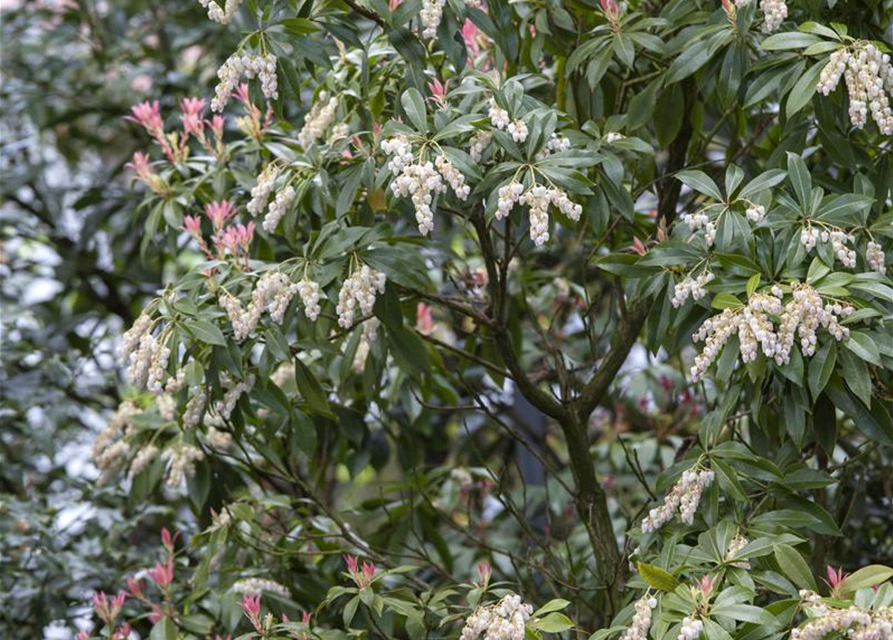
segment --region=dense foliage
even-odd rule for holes
[[[888,638],[893,631],[892,419],[893,285],[886,272],[893,243],[893,71],[889,50],[890,7],[870,0],[630,3],[423,0],[313,3],[202,0],[191,4],[79,8],[48,16],[28,4],[15,14],[25,48],[13,59],[19,80],[3,89],[10,124],[55,133],[4,153],[5,229],[19,276],[4,287],[4,353],[4,517],[0,582],[18,609],[4,612],[11,628],[26,638],[50,620],[77,618],[91,595],[95,623],[79,636],[322,638],[600,639]],[[103,138],[99,177],[72,200],[70,184],[50,179],[81,150],[65,152],[69,128]],[[90,548],[59,532],[58,504],[78,499],[108,512],[89,520],[89,536],[108,529],[108,539]],[[109,177],[121,169],[120,140],[141,140],[128,164],[144,196],[137,205]],[[61,443],[91,433],[92,476],[66,470]],[[109,84],[108,63],[151,96],[138,100]],[[24,289],[49,276],[59,287],[51,298],[28,302]],[[72,408],[116,405],[98,430]],[[67,160],[14,162],[12,155],[46,153],[47,146]],[[45,100],[42,76],[73,91]],[[113,354],[127,370],[117,379]]]

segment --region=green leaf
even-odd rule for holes
[[[227,346],[226,338],[218,326],[206,320],[196,320],[188,322],[185,326],[187,331],[197,339],[208,344],[222,346]]]
[[[799,156],[791,152],[787,152],[788,160],[788,171],[793,188],[802,208],[806,211],[810,205],[811,189],[812,188],[811,177],[803,159]]]
[[[150,634],[150,640],[178,640],[178,635],[176,627],[173,621],[169,616],[165,616],[156,623],[152,628]]]
[[[858,590],[864,588],[870,588],[880,584],[893,577],[893,568],[881,565],[869,565],[858,570],[843,580],[838,587],[838,591],[842,596],[850,593],[854,593]]]
[[[809,388],[813,398],[817,399],[827,384],[834,369],[837,357],[837,349],[835,341],[829,340],[811,359],[808,371],[808,380]]]
[[[745,604],[730,604],[715,607],[711,610],[711,614],[730,618],[738,621],[773,626],[778,624],[778,620],[770,613],[764,609],[756,606]]]
[[[883,366],[880,357],[880,353],[876,344],[872,338],[866,333],[859,331],[851,331],[849,338],[843,342],[844,347],[848,349],[853,353],[869,363],[879,366]]]
[[[681,582],[674,576],[660,567],[642,562],[637,562],[638,571],[643,580],[651,587],[663,591],[670,592],[675,590]]]
[[[719,293],[711,300],[711,307],[716,309],[739,308],[743,306],[743,304],[736,296],[726,293]]]
[[[800,78],[794,86],[788,96],[786,106],[786,115],[789,119],[808,104],[816,92],[819,76],[826,63],[822,61],[815,64],[806,71]]]
[[[676,178],[694,190],[709,196],[717,201],[723,201],[722,195],[718,187],[711,177],[702,171],[696,170],[680,171],[675,176]]]
[[[745,186],[738,195],[739,198],[751,198],[766,190],[771,188],[781,183],[787,175],[787,172],[781,169],[773,169],[764,172],[758,175]]]
[[[808,588],[814,590],[818,589],[811,571],[802,556],[793,548],[784,544],[775,545],[774,552],[775,558],[781,568],[782,574],[790,580],[799,588]]]
[[[542,618],[535,621],[535,629],[548,633],[560,633],[568,630],[574,627],[573,622],[564,614],[557,612],[553,612]]]
[[[408,117],[419,132],[427,132],[427,113],[422,95],[415,87],[411,87],[405,91],[401,97],[401,103]]]
[[[296,356],[294,360],[295,366],[295,378],[299,392],[310,407],[313,410],[324,415],[331,417],[332,413],[325,393],[321,385],[308,367]]]
[[[760,45],[763,50],[768,51],[773,51],[797,49],[802,49],[822,41],[820,38],[812,34],[797,32],[784,32],[767,37]]]
[[[540,617],[548,613],[562,610],[571,604],[569,601],[559,598],[551,600],[538,609],[533,615],[533,617]]]

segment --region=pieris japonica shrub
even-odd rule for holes
[[[884,36],[890,9],[876,2],[550,2],[395,1],[239,3],[200,2],[220,30],[242,34],[215,74],[188,96],[164,96],[134,105],[128,121],[147,135],[130,165],[146,197],[137,212],[141,260],[161,251],[175,255],[164,283],[119,342],[129,391],[93,446],[101,483],[130,482],[136,500],[187,492],[195,516],[187,547],[165,533],[163,558],[138,570],[118,596],[95,594],[96,633],[124,640],[137,627],[152,637],[447,638],[502,640],[554,637],[646,639],[890,638],[893,615],[890,461],[893,284],[887,274],[893,234],[891,149],[893,69]]]

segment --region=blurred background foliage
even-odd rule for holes
[[[139,243],[134,216],[140,195],[132,190],[124,164],[142,144],[141,132],[122,119],[134,102],[161,96],[172,102],[215,71],[218,52],[233,45],[206,20],[198,3],[163,0],[76,1],[26,0],[2,3],[3,80],[0,92],[2,155],[0,162],[0,303],[2,307],[2,353],[0,421],[0,637],[41,639],[46,624],[81,612],[91,589],[113,589],[121,574],[145,556],[145,543],[154,547],[161,522],[172,522],[177,503],[155,504],[129,501],[126,487],[94,485],[96,471],[86,462],[96,430],[104,426],[109,409],[118,406],[119,368],[112,353],[114,340],[141,311],[143,299],[159,288],[166,266],[164,253],[152,253],[144,260],[134,259]]]

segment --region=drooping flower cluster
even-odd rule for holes
[[[856,263],[856,252],[848,247],[847,242],[851,243],[855,241],[855,237],[839,229],[826,230],[821,230],[813,226],[808,226],[801,229],[800,241],[808,253],[812,251],[820,240],[824,244],[830,241],[832,245],[832,251],[837,259],[845,266],[849,268],[855,267]]]
[[[697,640],[700,636],[703,629],[703,621],[700,620],[692,616],[688,616],[683,619],[678,638],[678,640]]]
[[[726,552],[725,558],[726,562],[732,559],[743,549],[749,544],[749,541],[738,531],[730,542]],[[731,564],[734,565],[733,566],[747,570],[751,569],[750,563],[743,561],[738,561]]]
[[[320,288],[318,283],[306,277],[304,277],[297,285],[297,290],[303,304],[306,317],[312,321],[316,320],[321,312],[321,308],[319,303],[320,297]]]
[[[445,193],[447,189],[443,182],[442,178],[431,162],[408,164],[389,186],[397,198],[411,196],[419,231],[423,236],[434,230],[434,215],[431,206],[435,193]]]
[[[775,286],[771,294],[754,294],[745,306],[734,309],[727,308],[719,315],[708,319],[693,336],[694,341],[705,341],[705,348],[696,358],[691,370],[692,377],[697,380],[703,377],[709,367],[716,359],[729,339],[735,334],[739,337],[742,362],[752,362],[761,352],[780,366],[789,362],[796,335],[800,338],[801,350],[806,357],[814,354],[817,343],[816,331],[820,327],[825,328],[838,342],[849,336],[849,330],[840,324],[840,319],[853,313],[853,308],[835,303],[825,305],[816,290],[807,285],[795,285],[791,300],[783,306],[781,289]],[[777,329],[774,322],[777,317]]]
[[[129,468],[129,476],[134,477],[140,473],[153,462],[161,451],[155,445],[147,445],[139,450],[133,458]]]
[[[187,428],[197,426],[201,421],[207,400],[207,395],[201,386],[195,386],[190,388],[189,393],[190,395],[183,414],[183,425]]]
[[[229,57],[219,69],[217,73],[219,82],[215,90],[215,95],[211,103],[211,109],[217,113],[223,110],[238,87],[242,76],[251,79],[256,77],[260,80],[262,92],[267,99],[273,100],[278,98],[277,57],[273,54],[259,55],[244,55],[236,53]]]
[[[695,278],[688,276],[681,282],[676,284],[674,288],[674,295],[672,299],[672,304],[674,308],[678,308],[683,305],[690,295],[695,302],[701,299],[706,295],[705,286],[715,278],[714,274],[706,270]]]
[[[532,614],[533,610],[529,604],[522,603],[519,595],[511,594],[501,599],[497,604],[477,608],[467,620],[460,635],[460,640],[508,640],[524,640],[526,624]]]
[[[543,185],[536,184],[525,191],[522,184],[518,182],[512,182],[498,189],[498,196],[497,209],[495,215],[497,219],[502,219],[508,216],[516,203],[529,206],[530,237],[538,247],[550,239],[548,208],[551,204],[573,221],[578,221],[582,213],[582,206],[571,201],[566,193],[556,187],[547,187]]]
[[[765,33],[771,33],[777,30],[787,17],[788,11],[786,0],[761,0],[760,7],[763,11],[764,15],[764,21],[762,29]]]
[[[226,0],[224,7],[220,7],[215,0],[198,0],[200,5],[206,9],[208,13],[208,18],[213,21],[223,24],[229,24],[242,2],[242,0]]]
[[[257,178],[257,182],[251,191],[251,199],[247,206],[247,210],[252,216],[256,216],[263,212],[267,207],[269,198],[273,191],[275,186],[275,181],[279,174],[279,170],[277,166],[273,164],[268,164]]]
[[[329,97],[327,93],[323,91],[319,95],[318,99],[313,105],[311,109],[304,117],[304,124],[297,137],[302,146],[306,148],[324,135],[325,132],[334,120],[339,102],[335,96]]]
[[[182,445],[166,449],[161,456],[163,460],[169,461],[166,484],[170,488],[177,488],[187,476],[192,477],[195,473],[195,463],[204,458],[204,453],[198,448],[193,445],[188,445],[184,444]]]
[[[852,125],[860,129],[867,123],[869,112],[881,132],[886,135],[893,134],[893,115],[888,94],[893,94],[893,68],[889,54],[884,54],[873,44],[858,40],[853,46],[835,51],[821,72],[817,87],[817,91],[827,96],[836,89],[842,75],[845,80],[849,97],[849,114]]]
[[[291,206],[295,198],[296,194],[295,190],[291,185],[287,185],[286,187],[277,193],[273,203],[270,204],[269,209],[263,221],[262,225],[265,231],[269,233],[273,233],[281,220]]]
[[[541,151],[537,155],[537,160],[541,160],[554,153],[558,153],[570,150],[571,146],[571,143],[569,139],[554,132],[553,132]]]
[[[475,134],[470,141],[469,154],[472,159],[476,162],[480,162],[482,159],[484,151],[489,144],[493,137],[491,131],[482,131]]]
[[[716,227],[714,222],[710,221],[709,216],[702,211],[692,214],[683,214],[682,219],[688,226],[691,231],[695,232],[703,228],[705,240],[709,246],[712,246],[715,240],[716,232]]]
[[[470,193],[470,186],[465,183],[465,177],[442,153],[436,156],[434,162],[420,160],[416,163],[410,141],[404,136],[399,135],[382,141],[381,148],[390,157],[388,168],[394,177],[390,187],[396,197],[411,197],[419,230],[422,235],[428,235],[434,228],[434,211],[432,207],[435,194],[447,193],[447,183],[458,199],[465,201]]]
[[[92,458],[101,471],[111,471],[117,468],[130,451],[130,444],[124,439],[117,440],[119,435],[128,435],[132,429],[131,418],[141,412],[133,402],[125,401],[119,405],[110,418],[107,425],[99,434],[93,443]]]
[[[765,207],[761,205],[755,204],[750,204],[746,210],[745,215],[748,220],[754,223],[758,223],[764,218],[765,214]]]
[[[274,593],[284,597],[290,597],[290,592],[285,586],[273,580],[253,577],[241,579],[236,582],[232,585],[232,591],[238,594],[258,595],[264,592]]]
[[[256,328],[264,309],[269,312],[272,320],[277,324],[281,324],[290,301],[299,288],[284,273],[277,271],[271,271],[264,274],[258,282],[253,292],[251,301],[246,309],[236,297],[226,292],[222,293],[219,298],[219,302],[226,312],[232,324],[236,340],[240,341],[246,338]]]
[[[634,607],[635,611],[633,618],[630,625],[621,636],[621,640],[647,640],[652,621],[652,611],[658,604],[657,599],[652,595],[647,593],[636,602]]]
[[[489,105],[488,116],[492,125],[501,130],[506,128],[510,122],[510,117],[507,111],[498,106],[494,98],[490,98]]]
[[[648,515],[642,521],[641,528],[644,533],[648,533],[656,531],[673,518],[678,509],[682,523],[691,525],[703,492],[712,482],[714,478],[714,472],[709,469],[701,469],[697,465],[683,472],[682,476],[667,495],[662,505],[649,511]]]
[[[442,18],[443,8],[447,0],[423,0],[422,4],[422,8],[419,14],[420,19],[423,26],[422,37],[428,39],[435,37]]]
[[[254,387],[255,379],[253,374],[249,374],[245,380],[237,382],[227,377],[222,378],[222,384],[227,390],[222,399],[214,402],[214,408],[218,415],[223,420],[229,420],[238,401],[243,394],[247,393]]]
[[[508,124],[507,129],[508,133],[512,136],[513,140],[518,143],[524,143],[528,136],[528,128],[526,123],[523,120],[517,119]]]
[[[865,259],[868,266],[871,269],[882,275],[886,273],[885,260],[885,253],[880,244],[872,240],[868,242],[867,246]]]
[[[854,606],[843,608],[835,607],[824,603],[819,595],[812,591],[802,590],[800,594],[810,618],[802,627],[791,630],[790,640],[821,640],[833,633],[854,640],[887,640],[893,636],[893,607],[883,607],[876,610],[869,610]]]
[[[383,293],[385,289],[386,275],[377,271],[364,264],[353,272],[344,282],[339,293],[339,299],[336,309],[339,319],[339,325],[344,328],[348,328],[353,324],[357,309],[364,316],[371,316],[377,293]]]

